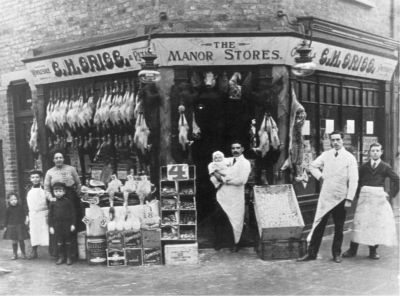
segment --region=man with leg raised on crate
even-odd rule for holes
[[[228,159],[230,165],[226,175],[223,178],[217,174],[217,178],[222,184],[217,191],[217,208],[215,226],[215,249],[218,250],[222,247],[222,238],[225,230],[224,225],[227,221],[226,216],[229,220],[233,235],[233,239],[230,243],[232,247],[230,251],[237,252],[239,248],[238,245],[242,232],[244,222],[245,208],[245,185],[248,179],[251,169],[250,163],[243,155],[244,148],[239,141],[233,141],[231,145],[232,158]]]
[[[314,177],[322,183],[315,216],[312,228],[307,239],[308,243],[308,251],[306,255],[298,259],[299,262],[306,261],[315,260],[317,256],[327,222],[330,215],[332,215],[334,226],[334,234],[332,246],[332,251],[333,261],[337,263],[341,263],[341,248],[343,240],[343,231],[346,214],[346,208],[350,208],[358,186],[358,169],[357,162],[354,156],[343,147],[343,140],[344,134],[340,131],[335,131],[330,134],[330,138],[332,149],[324,152],[310,164],[310,171]]]

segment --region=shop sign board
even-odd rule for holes
[[[140,57],[149,50],[148,41],[141,41],[133,43],[115,46],[98,50],[84,52],[65,56],[30,62],[26,64],[28,69],[32,74],[36,84],[43,84],[91,77],[132,71],[141,69],[140,63],[144,61]]]
[[[180,38],[178,43],[175,38],[168,38],[154,40],[157,51],[160,55],[160,65],[165,66],[181,66],[190,65],[201,66],[224,65],[246,65],[275,64],[294,65],[294,58],[297,54],[296,49],[302,41],[299,38],[283,36],[266,36],[262,37],[228,37]],[[374,55],[327,44],[318,42],[312,42],[312,54],[318,70],[358,76],[382,80],[390,80],[397,64],[397,60]]]
[[[191,37],[157,38],[153,39],[150,46],[153,52],[157,54],[158,58],[156,62],[160,67],[181,66],[259,65],[265,64],[276,65],[286,65],[290,66],[295,63],[296,49],[302,40],[298,38],[289,36],[236,36],[234,37]],[[140,70],[141,57],[149,50],[148,41],[139,41],[127,44],[53,58],[33,61],[26,64],[28,69],[32,74],[36,85],[75,79]],[[312,56],[318,70],[382,80],[390,80],[397,64],[397,59],[393,59],[314,41],[312,45]]]

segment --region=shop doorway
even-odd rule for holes
[[[217,211],[216,190],[210,180],[207,167],[212,160],[212,153],[218,150],[223,152],[226,157],[231,157],[230,145],[234,141],[241,142],[245,150],[244,154],[247,159],[252,159],[250,146],[251,138],[250,131],[252,119],[257,116],[255,103],[249,94],[253,89],[258,91],[257,74],[260,70],[250,67],[221,67],[213,69],[175,70],[175,90],[174,87],[171,98],[172,122],[172,154],[177,163],[189,162],[196,166],[197,182],[196,190],[198,217],[198,241],[201,248],[208,248],[213,247],[215,238],[215,227]],[[240,245],[248,247],[255,245],[256,231],[257,231],[251,198],[251,185],[247,184],[245,196],[246,202],[245,224]],[[193,141],[186,151],[182,150],[178,140],[179,129],[177,129],[180,117],[178,110],[180,105],[185,106],[185,116],[191,127],[194,119],[201,131],[200,138],[188,138]],[[237,83],[235,91],[226,84],[234,79]],[[232,231],[227,227],[226,233]],[[268,101],[268,96],[263,98]],[[212,84],[207,86],[207,82]],[[205,78],[210,77],[209,81]]]
[[[29,171],[34,168],[34,156],[29,146],[30,132],[33,120],[33,114],[31,108],[31,92],[28,83],[22,83],[20,84],[12,85],[10,89],[14,105],[15,128],[17,160],[18,172],[18,178],[19,182],[18,187],[21,198],[26,197],[27,188],[29,181]]]

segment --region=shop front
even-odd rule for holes
[[[213,214],[215,210],[215,189],[209,179],[207,168],[213,152],[218,150],[230,157],[230,143],[238,139],[245,147],[244,156],[252,162],[252,171],[246,189],[247,211],[243,244],[251,246],[257,233],[253,209],[252,185],[292,184],[307,227],[312,223],[320,184],[308,173],[307,166],[316,156],[330,147],[328,134],[337,128],[345,131],[345,147],[355,155],[360,164],[366,160],[369,144],[377,140],[385,145],[389,142],[384,117],[387,113],[386,82],[391,79],[397,63],[394,54],[378,54],[373,50],[361,50],[355,46],[346,46],[345,40],[338,42],[319,36],[312,44],[312,55],[317,68],[313,76],[295,77],[289,70],[294,64],[295,49],[303,39],[296,33],[282,33],[155,34],[150,41],[144,38],[128,39],[95,45],[88,48],[82,47],[47,53],[24,60],[33,77],[38,91],[34,101],[40,155],[44,171],[51,166],[51,152],[60,149],[66,152],[70,163],[76,167],[84,183],[89,184],[91,180],[101,181],[107,186],[112,179],[119,179],[124,185],[130,175],[136,178],[147,176],[156,189],[151,196],[160,199],[164,178],[160,172],[164,166],[175,164],[188,164],[195,169],[193,189],[196,203],[199,247],[211,247],[213,239]],[[140,80],[141,58],[150,50],[156,54],[160,81],[148,84]]]

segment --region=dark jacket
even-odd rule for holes
[[[76,211],[71,200],[67,197],[64,197],[59,199],[58,198],[55,202],[51,202],[49,208],[49,215],[48,219],[49,225],[50,227],[54,227],[56,223],[67,223],[70,225],[75,225],[76,215]]]
[[[370,160],[361,166],[359,170],[359,187],[365,186],[380,187],[384,187],[385,179],[389,177],[391,181],[390,188],[390,195],[393,199],[399,191],[399,185],[400,179],[398,175],[394,172],[390,165],[382,161],[379,164],[375,169],[372,169]]]

